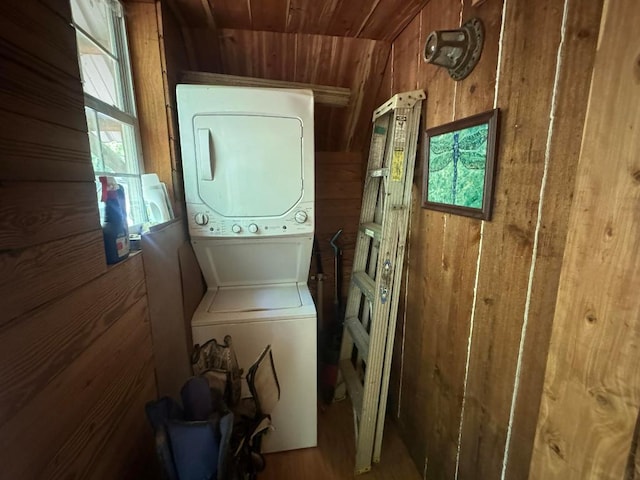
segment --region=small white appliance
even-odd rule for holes
[[[275,431],[264,437],[263,452],[270,452],[309,447],[317,445],[317,324],[315,307],[306,284],[312,252],[314,224],[314,185],[313,98],[312,91],[192,85],[177,85],[177,99],[188,224],[193,248],[209,288],[192,319],[193,343],[202,343],[212,338],[222,340],[227,333],[232,336],[239,363],[246,371],[267,344],[271,344],[282,398],[271,415]]]
[[[165,183],[159,181],[158,175],[154,173],[141,175],[144,202],[145,204],[149,221],[152,225],[166,222],[174,218],[173,210],[171,205]]]

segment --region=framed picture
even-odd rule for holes
[[[423,176],[422,207],[449,213],[463,215],[486,220],[491,218],[493,191],[496,163],[499,109],[486,112],[426,130]]]

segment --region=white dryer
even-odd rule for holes
[[[222,340],[227,333],[232,336],[240,365],[246,371],[267,344],[271,344],[281,390],[281,399],[272,415],[275,431],[265,437],[263,451],[270,452],[310,447],[317,445],[316,389],[317,327],[315,306],[306,284],[313,245],[314,207],[313,95],[311,91],[192,85],[177,85],[177,98],[187,214],[192,245],[209,288],[191,321],[194,343],[202,343],[212,338]]]

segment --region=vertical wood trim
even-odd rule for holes
[[[131,2],[127,4],[127,26],[138,116],[138,120],[143,151],[145,172],[157,174],[161,182],[165,183],[171,199],[175,198],[169,144],[169,135],[165,105],[169,103],[165,95],[163,80],[163,69],[160,47],[161,40],[155,3]]]
[[[549,168],[551,150],[554,137],[555,117],[558,106],[558,92],[563,64],[563,57],[565,52],[567,23],[570,0],[564,0],[563,13],[560,29],[560,42],[556,57],[556,62],[549,115],[549,125],[545,150],[543,171],[541,180],[536,223],[533,239],[533,246],[531,254],[531,263],[526,295],[523,321],[521,329],[514,378],[513,390],[502,463],[501,479],[505,480],[509,460],[510,446],[513,429],[513,424],[520,385],[520,381],[524,350],[528,327],[530,310],[532,299],[533,283],[535,275],[541,231],[542,219],[545,203],[545,197]]]
[[[636,292],[640,281],[640,223],[637,213],[640,207],[640,165],[638,161],[640,114],[636,106],[640,100],[640,38],[627,35],[635,27],[640,11],[638,1],[606,2],[600,35],[577,175],[575,199],[572,206],[549,355],[530,474],[531,478],[577,479],[592,478],[618,480],[626,476],[640,404],[640,378],[638,345],[640,341],[640,303]]]

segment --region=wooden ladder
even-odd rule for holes
[[[346,308],[340,358],[340,371],[353,405],[356,436],[356,453],[355,472],[359,474],[370,470],[372,462],[380,462],[381,447],[396,320],[399,299],[415,160],[422,101],[426,97],[422,89],[395,95],[373,113],[373,128],[354,261]]]

